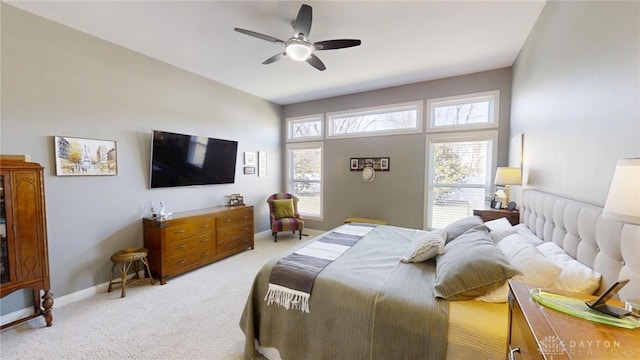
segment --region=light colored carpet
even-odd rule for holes
[[[300,241],[290,233],[280,233],[276,244],[268,234],[255,237],[255,250],[249,250],[169,280],[166,285],[137,285],[126,289],[126,298],[120,298],[120,286],[110,293],[103,292],[59,308],[53,306],[53,325],[47,329],[42,316],[0,332],[1,359],[152,359],[243,359],[244,336],[238,325],[242,311],[255,275],[267,260],[322,233],[308,228],[303,233],[310,234]]]

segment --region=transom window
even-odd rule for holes
[[[287,141],[302,141],[323,139],[323,115],[312,115],[303,117],[287,119]]]
[[[500,92],[498,90],[483,92],[442,98],[430,99],[427,102],[428,116],[428,129],[431,131],[446,131],[468,129],[475,129],[498,128],[498,120],[499,98]]]
[[[414,133],[422,131],[422,101],[413,102],[389,105],[371,108],[328,113],[327,115],[328,123],[328,130],[327,137],[348,137],[371,136]]]

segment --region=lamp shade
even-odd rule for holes
[[[498,167],[495,178],[495,185],[521,185],[521,169],[518,167]]]
[[[634,224],[640,224],[640,157],[625,158],[618,161],[609,190],[603,213],[603,217],[620,222]]]
[[[285,50],[286,54],[293,60],[298,61],[305,61],[311,55],[312,49],[309,44],[299,39],[293,38],[288,41],[286,45]]]

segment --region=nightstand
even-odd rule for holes
[[[587,321],[543,306],[531,299],[528,286],[523,283],[509,280],[509,318],[508,359],[638,359],[640,355],[640,329],[631,330]],[[587,300],[594,297],[586,295],[572,294],[572,296]]]
[[[520,215],[518,210],[510,210],[504,209],[500,210],[494,209],[474,209],[473,214],[474,215],[478,216],[485,222],[493,220],[504,217],[513,225],[517,225],[520,221],[519,220]]]

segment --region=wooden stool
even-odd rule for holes
[[[353,222],[366,223],[376,224],[381,225],[386,225],[387,223],[386,221],[377,219],[373,219],[356,217],[349,217],[344,220],[345,224]]]
[[[126,287],[135,283],[149,279],[152,286],[154,283],[153,276],[152,278],[147,258],[148,250],[144,248],[128,248],[117,252],[111,256],[111,260],[113,263],[108,290],[111,293],[113,284],[121,284],[121,298],[126,297]],[[113,275],[115,268],[118,263],[120,266],[121,281],[113,281]],[[139,274],[139,270],[138,266],[140,261],[144,264],[143,273],[146,269],[148,276],[140,278]],[[135,276],[127,282],[127,277],[129,270],[134,263]]]

